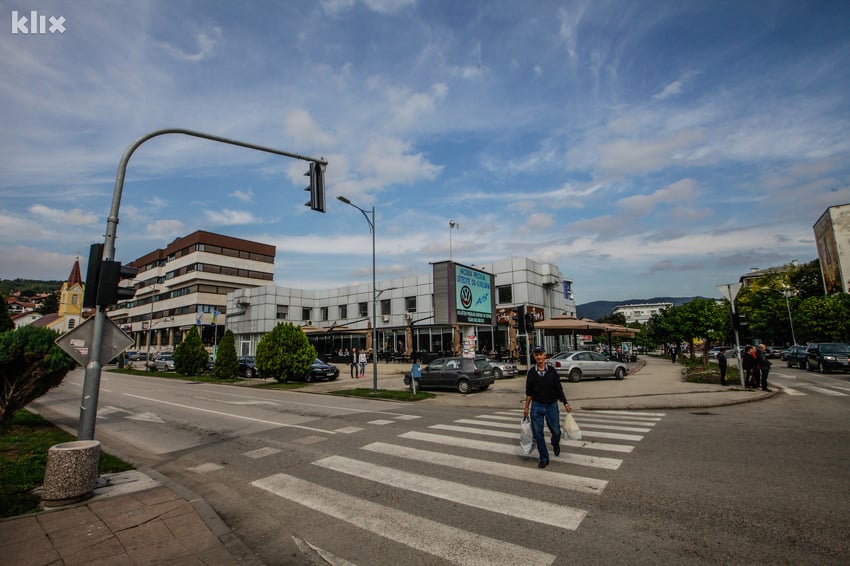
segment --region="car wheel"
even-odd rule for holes
[[[328,378],[328,381],[333,381],[337,380],[338,376],[332,376]]]
[[[792,366],[793,368],[793,364],[790,358],[788,358],[786,363],[787,367],[791,368]]]
[[[821,374],[825,374],[830,373],[828,369],[826,368],[822,362],[819,362],[818,368]]]
[[[466,394],[470,392],[471,388],[468,380],[466,379],[460,379],[457,383],[457,388],[460,393]]]
[[[501,369],[499,368],[494,368],[494,378],[496,379],[500,379],[503,377],[503,373]]]
[[[247,368],[245,371],[245,377],[248,378],[253,378],[255,374],[253,369],[251,368]]]
[[[304,379],[305,383],[310,383],[313,381],[313,377],[311,372],[308,372],[305,377]]]
[[[569,380],[572,382],[579,382],[581,379],[582,373],[580,369],[576,368],[570,372],[569,376]]]
[[[403,382],[405,386],[410,386],[411,382],[411,377],[406,376],[403,378]]]
[[[622,367],[618,367],[615,371],[615,379],[620,380],[624,379],[625,375],[625,371]]]

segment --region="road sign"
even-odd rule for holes
[[[83,367],[87,366],[90,361],[90,350],[92,346],[94,331],[94,317],[88,319],[75,328],[59,337],[55,343]],[[136,342],[107,317],[104,322],[100,365],[111,360]]]
[[[731,302],[734,305],[734,302],[735,298],[742,286],[742,282],[738,282],[734,283],[718,285],[717,288],[725,298]],[[733,307],[734,312],[734,306]]]

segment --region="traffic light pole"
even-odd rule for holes
[[[137,139],[125,150],[118,167],[110,212],[107,222],[102,261],[113,261],[115,254],[115,241],[117,234],[118,216],[125,178],[126,168],[130,158],[141,145],[152,138],[170,134],[181,134],[306,161],[324,167],[328,162],[322,158],[315,158],[204,133],[185,129],[161,129],[146,134]],[[77,438],[81,440],[93,440],[101,374],[101,354],[105,320],[104,307],[97,305],[95,309],[92,343],[89,352],[89,362],[86,367],[85,371]]]

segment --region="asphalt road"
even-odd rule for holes
[[[107,450],[151,467],[202,495],[242,540],[267,564],[570,564],[581,563],[644,564],[845,564],[850,553],[846,525],[850,523],[850,488],[846,478],[850,463],[850,385],[845,375],[823,376],[776,365],[771,383],[786,390],[766,401],[706,410],[607,413],[586,411],[575,414],[585,438],[567,445],[544,471],[537,468],[535,455],[522,457],[516,442],[519,414],[509,409],[405,404],[104,374],[96,434]],[[50,418],[76,427],[82,372],[76,372],[34,406]],[[617,381],[602,381],[591,384],[616,391]]]

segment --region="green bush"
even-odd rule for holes
[[[303,330],[289,323],[281,323],[261,339],[257,347],[255,363],[261,377],[272,377],[280,382],[303,377],[310,371],[310,367],[317,357],[316,349],[309,342]]]
[[[209,358],[209,354],[206,350],[196,329],[191,329],[187,334],[184,340],[174,348],[173,356],[176,372],[188,376],[201,375],[204,371]]]
[[[216,378],[223,379],[231,379],[238,376],[238,363],[235,346],[235,339],[233,333],[229,330],[227,330],[218,346],[216,357],[213,367],[213,374]]]
[[[16,412],[61,383],[65,375],[76,366],[76,362],[55,344],[56,333],[44,327],[26,326],[16,330],[0,333],[0,429],[6,429],[12,417]]]

